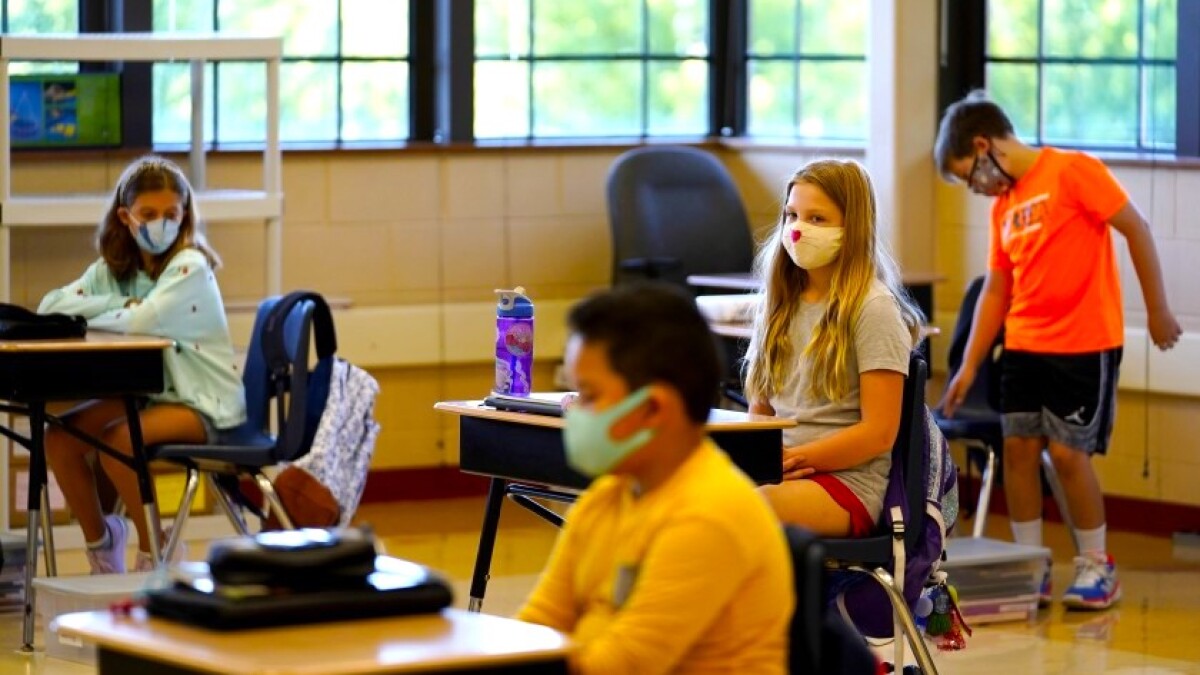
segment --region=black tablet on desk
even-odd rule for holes
[[[562,417],[563,412],[562,400],[566,396],[574,396],[572,392],[548,392],[542,393],[536,392],[526,396],[515,396],[493,393],[484,399],[483,403],[498,410]]]

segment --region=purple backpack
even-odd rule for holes
[[[948,443],[937,426],[928,408],[923,406],[924,416],[923,444],[914,442],[913,447],[926,449],[919,462],[913,457],[907,465],[898,461],[899,455],[893,451],[893,464],[885,494],[878,532],[891,530],[894,512],[917,529],[915,543],[904,546],[897,543],[892,558],[884,567],[894,575],[898,574],[896,562],[903,558],[903,594],[911,612],[915,606],[927,581],[937,572],[944,555],[946,536],[956,522],[959,505],[958,500],[957,469],[949,452]],[[874,638],[890,638],[893,633],[893,619],[891,603],[883,589],[865,574],[838,570],[832,574],[829,585],[829,599],[839,610],[864,636]],[[924,494],[924,512],[919,518],[909,519],[909,501],[905,496],[908,471],[918,466],[922,468]]]

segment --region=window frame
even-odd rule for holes
[[[1171,149],[1146,146],[1142,136],[1142,122],[1145,111],[1141,95],[1144,91],[1143,68],[1169,63],[1169,60],[1145,58],[1141,44],[1144,26],[1138,25],[1139,44],[1137,56],[1105,58],[1047,57],[1042,54],[1045,0],[1038,0],[1039,54],[1035,57],[989,57],[986,24],[988,0],[962,0],[942,3],[939,15],[942,40],[940,51],[938,117],[951,104],[973,89],[986,88],[986,70],[988,63],[1018,63],[1042,66],[1046,64],[1135,65],[1138,69],[1138,134],[1134,148],[1099,145],[1053,144],[1059,147],[1073,148],[1109,154],[1132,154],[1159,157],[1200,157],[1200,2],[1182,0],[1177,4],[1176,57],[1174,63],[1176,75],[1176,126],[1175,147]],[[1038,129],[1027,138],[1033,144],[1042,144],[1041,98],[1044,85],[1043,76],[1038,74]],[[1144,15],[1145,0],[1138,0],[1140,23]]]
[[[474,0],[411,0],[409,7],[409,139],[392,142],[336,142],[303,144],[307,147],[395,147],[473,143]],[[709,74],[707,139],[734,138],[753,143],[756,137],[746,134],[749,0],[709,0]],[[946,106],[975,88],[984,87],[987,63],[986,16],[988,0],[955,0],[941,3],[938,88],[938,117]],[[1176,106],[1176,157],[1200,157],[1200,2],[1181,0],[1177,5]],[[152,148],[150,126],[151,89],[150,63],[81,63],[82,70],[115,70],[122,73],[123,149]],[[119,4],[100,0],[79,0],[80,32],[151,31],[151,0],[125,0]],[[575,139],[592,145],[623,144],[632,139],[588,139]],[[0,27],[9,22],[8,0],[0,0]],[[572,138],[552,138],[549,144],[570,145]],[[1153,157],[1170,156],[1168,151],[1154,150]],[[818,140],[805,139],[804,144],[829,145]],[[524,144],[536,144],[542,137],[533,137]],[[644,136],[633,141],[642,142],[659,136]],[[1100,151],[1123,154],[1107,146]],[[489,140],[480,145],[503,143]]]

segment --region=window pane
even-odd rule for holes
[[[708,54],[708,3],[704,0],[647,0],[649,27],[649,52],[658,55],[683,55],[701,57]]]
[[[191,138],[191,88],[190,65],[186,63],[155,63],[152,67],[152,125],[153,133],[152,144],[189,143]],[[204,139],[210,142],[213,138],[214,120],[213,109],[213,63],[205,66]]]
[[[704,135],[708,128],[708,63],[701,60],[689,60],[681,62],[653,62],[649,64],[648,116],[646,133],[666,135]]]
[[[533,132],[534,136],[632,136],[641,134],[642,87],[643,81],[640,62],[540,62],[533,66],[534,97]],[[576,3],[561,3],[568,6]]]
[[[377,62],[373,63],[344,63],[343,68],[342,106],[343,114],[341,138],[348,141],[367,140],[392,140],[408,138],[408,64],[403,62]]]
[[[490,56],[529,55],[529,0],[475,0],[475,53],[480,56]]]
[[[327,141],[337,138],[338,92],[338,69],[336,64],[303,61],[283,64],[281,71],[281,124],[280,136],[282,141]],[[260,140],[265,136],[261,130],[255,139]]]
[[[1142,53],[1145,58],[1159,58],[1173,60],[1177,58],[1177,0],[1145,0],[1144,15],[1144,31]]]
[[[216,125],[218,143],[262,143],[266,135],[265,67],[260,63],[225,62],[217,65],[217,116]],[[285,93],[281,94],[281,115],[284,120],[295,105],[286,95],[288,65],[284,65],[281,75],[281,84]]]
[[[834,62],[800,61],[798,86],[799,98],[799,117],[796,135],[805,138],[818,139],[863,140],[866,136],[866,65],[861,62]]]
[[[808,54],[862,55],[866,53],[866,23],[869,9],[867,0],[839,0],[835,2],[807,0],[801,6],[800,30],[800,53]]]
[[[797,116],[796,103],[796,68],[793,62],[763,61],[751,61],[748,66],[747,134],[754,136],[794,136]]]
[[[78,7],[79,0],[7,0],[7,32],[18,34],[43,33],[77,33],[79,20]]]
[[[1176,67],[1151,66],[1144,69],[1145,121],[1141,137],[1143,145],[1157,149],[1173,149],[1176,144]]]
[[[337,54],[337,3],[329,0],[221,0],[219,4],[219,30],[224,31],[252,33],[261,33],[265,30],[284,36],[284,54],[290,56],[331,56]]]
[[[1038,141],[1037,79],[1039,70],[1036,65],[996,63],[989,63],[986,70],[986,82],[989,96],[1005,110],[1014,126],[1017,136],[1033,144]]]
[[[987,32],[987,55],[994,57],[1038,57],[1038,12],[1039,0],[987,0],[986,28]]]
[[[534,50],[537,55],[562,54],[631,54],[640,52],[642,45],[641,0],[558,0],[551,2],[540,2],[535,5]]]
[[[529,136],[529,63],[524,61],[501,61],[497,62],[479,62],[474,65],[474,135],[478,138],[516,138]]]
[[[152,11],[153,19],[152,26],[154,31],[186,31],[205,32],[214,30],[213,19],[213,9],[215,0],[154,0],[152,4]]]
[[[1044,70],[1043,108],[1044,112],[1043,140],[1048,144],[1135,146],[1138,138],[1137,68],[1133,66],[1087,65],[1045,65]]]
[[[1093,0],[1044,0],[1044,52],[1045,56],[1112,57],[1136,57],[1138,53],[1138,0],[1107,0],[1100,2]]]
[[[795,0],[749,0],[748,52],[752,55],[771,55],[794,54],[796,50],[798,8]]]
[[[342,55],[352,57],[405,57],[408,53],[409,14],[408,2],[404,0],[341,0],[342,16]]]

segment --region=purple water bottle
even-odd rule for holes
[[[533,303],[525,294],[525,289],[519,286],[511,290],[495,290],[499,297],[496,320],[495,369],[494,393],[525,397],[530,394],[533,359],[534,311]]]

